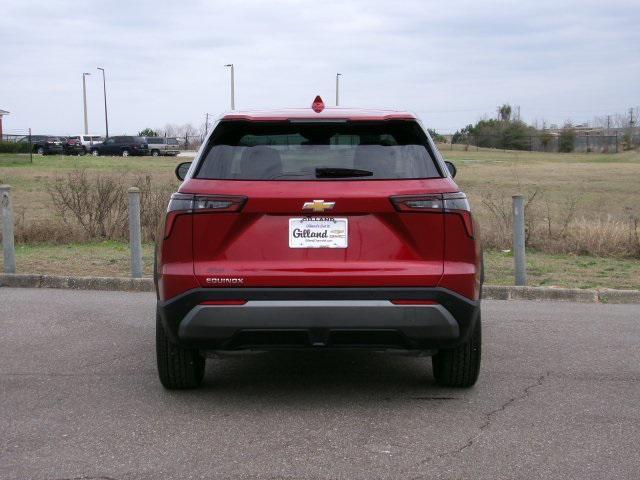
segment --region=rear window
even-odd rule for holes
[[[315,123],[291,121],[270,123],[225,121],[220,123],[211,137],[195,175],[196,178],[212,179],[259,180],[317,180],[317,169],[353,169],[367,172],[367,176],[357,176],[357,180],[384,179],[412,179],[441,177],[434,160],[425,133],[415,121],[348,121]],[[339,178],[353,178],[346,173]]]

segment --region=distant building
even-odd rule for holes
[[[3,116],[8,115],[10,112],[0,109],[0,140],[2,140],[3,136]]]

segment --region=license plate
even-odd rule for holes
[[[348,244],[348,219],[344,218],[322,217],[305,217],[301,218],[289,218],[289,248],[347,248]]]

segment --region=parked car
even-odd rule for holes
[[[162,155],[171,156],[177,156],[180,152],[178,142],[176,138],[156,137],[145,137],[148,147],[149,151],[152,156],[158,156]]]
[[[221,118],[192,163],[181,163],[175,171],[182,184],[169,202],[164,230],[157,252],[154,279],[157,289],[156,352],[160,382],[168,389],[196,388],[202,381],[206,356],[212,352],[255,350],[305,349],[317,351],[336,349],[402,350],[432,356],[433,373],[438,384],[450,387],[471,387],[477,380],[481,359],[481,317],[482,252],[467,198],[454,181],[455,167],[444,159],[426,130],[411,112],[326,108],[318,96],[312,108],[255,112],[237,112]]]
[[[75,137],[66,137],[63,142],[63,153],[66,155],[86,155],[87,151],[77,136]]]
[[[80,142],[83,147],[85,152],[88,153],[90,152],[92,147],[101,144],[104,140],[103,136],[97,135],[91,135],[79,134],[68,138],[73,138]]]
[[[59,137],[44,135],[33,135],[30,137],[24,137],[19,140],[19,143],[28,143],[30,140],[32,144],[32,152],[43,155],[55,154],[59,154],[63,153],[63,142]]]
[[[116,155],[125,157],[132,155],[147,155],[149,152],[147,144],[144,137],[130,136],[116,136],[107,138],[103,143],[91,147],[91,154],[95,156],[102,155]]]

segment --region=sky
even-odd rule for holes
[[[426,125],[446,134],[494,113],[497,105],[507,102],[520,107],[523,120],[561,124],[568,120],[580,122],[611,113],[623,113],[640,102],[640,4],[637,0],[471,1],[260,1],[256,0],[210,1],[56,1],[2,0],[0,19],[0,108],[12,112],[4,120],[5,133],[18,133],[32,127],[33,133],[78,134],[83,128],[82,73],[87,71],[89,133],[104,134],[102,78],[97,66],[106,68],[110,134],[136,133],[143,128],[186,123],[202,126],[206,112],[216,117],[229,109],[229,71],[223,65],[235,63],[237,110],[309,106],[317,93],[329,104],[335,102],[335,73],[341,72],[341,106],[407,109],[419,115]]]

